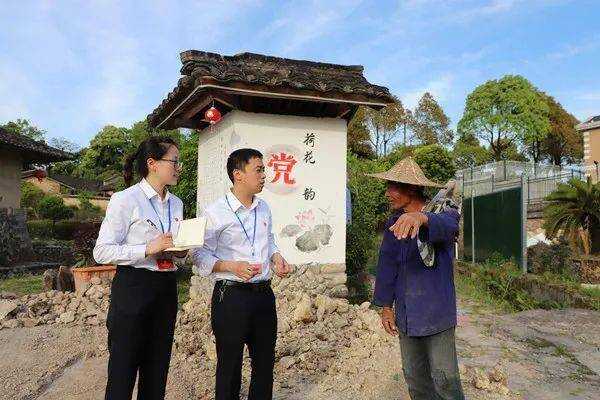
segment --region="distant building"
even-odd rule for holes
[[[576,130],[583,133],[584,157],[585,174],[592,177],[594,181],[598,182],[598,172],[600,169],[600,115],[598,115],[590,118],[580,124],[576,125]]]
[[[22,135],[12,133],[0,128],[0,209],[4,209],[14,210],[20,208],[21,192],[20,194],[21,172],[25,164],[34,163],[39,163],[43,164],[67,160],[73,158],[70,153],[49,146],[43,142],[34,140]]]
[[[79,201],[77,195],[82,192],[86,192],[91,195],[90,202],[105,211],[110,197],[114,192],[114,187],[111,181],[107,181],[91,180],[73,177],[68,175],[54,174],[50,172],[47,176],[39,177],[35,170],[22,171],[22,180],[31,183],[43,191],[44,193],[57,195],[62,197],[66,205],[79,206]]]

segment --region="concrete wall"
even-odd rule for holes
[[[600,128],[593,129],[583,132],[584,148],[584,163],[586,170],[586,174],[591,177],[596,182],[598,181],[598,177],[596,175],[596,167],[593,160],[600,161]]]
[[[302,279],[308,276],[315,285],[315,290],[339,296],[346,296],[345,281],[346,212],[345,205],[346,183],[346,121],[341,119],[288,116],[252,113],[234,111],[229,113],[216,125],[201,132],[199,138],[198,161],[198,189],[197,208],[200,215],[204,207],[226,193],[231,186],[226,170],[226,161],[229,154],[236,149],[250,147],[263,152],[267,178],[265,189],[259,196],[269,203],[273,215],[273,231],[282,253],[290,263],[300,267],[300,271],[309,271],[307,275],[301,273]]]
[[[0,149],[0,208],[11,208],[15,209],[20,207],[20,203],[21,195],[20,190],[21,178],[22,160],[20,154],[14,151],[8,151],[4,149]]]
[[[323,264],[336,264],[345,263],[346,218],[345,214],[346,160],[346,122],[340,119],[287,116],[251,113],[235,111],[230,113],[216,127],[201,132],[199,139],[198,162],[198,206],[200,210],[225,193],[231,185],[225,169],[227,156],[236,149],[247,147],[255,148],[263,153],[267,176],[267,185],[259,196],[269,202],[273,215],[273,228],[279,247],[290,262],[296,264],[316,263]],[[290,169],[286,175],[286,164]]]
[[[102,197],[91,197],[89,202],[93,205],[100,207],[101,210],[106,211],[107,206],[109,202],[110,198]],[[64,203],[68,206],[75,206],[79,208],[80,202],[77,196],[71,195],[62,195]]]

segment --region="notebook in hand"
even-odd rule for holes
[[[203,216],[198,218],[188,219],[181,222],[176,236],[174,236],[173,241],[174,246],[165,250],[166,251],[183,251],[203,246],[206,226],[206,220]]]

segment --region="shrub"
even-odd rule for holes
[[[79,203],[79,207],[74,209],[74,214],[76,220],[83,221],[95,220],[101,218],[103,214],[101,208],[91,203],[91,194],[87,192],[80,192],[77,196]]]
[[[572,179],[565,183],[559,183],[557,189],[546,197],[547,204],[544,209],[544,222],[543,226],[549,239],[564,238],[568,240],[574,252],[582,250],[584,254],[589,255],[592,249],[592,233],[596,232],[600,222],[600,184],[594,184],[588,176],[587,181]]]
[[[28,216],[37,217],[37,207],[39,202],[44,196],[43,191],[30,182],[21,182],[21,208],[27,211]]]
[[[62,220],[64,221],[59,221],[54,224],[53,238],[60,240],[72,240],[76,238],[77,232],[81,226],[84,223],[80,221],[70,220]]]
[[[527,252],[527,257],[528,271],[532,273],[541,275],[548,272],[553,274],[571,276],[575,275],[575,267],[571,259],[572,254],[570,246],[565,240],[561,240],[559,243],[550,245],[545,243],[539,243],[528,248]]]
[[[53,237],[53,230],[52,221],[48,220],[27,220],[27,226],[30,237],[35,238],[40,238],[45,239]]]
[[[355,275],[366,270],[367,261],[373,257],[373,253],[377,251],[377,231],[383,224],[387,216],[388,205],[384,195],[385,185],[384,181],[365,176],[365,173],[380,172],[386,169],[388,165],[385,161],[360,159],[351,152],[348,156],[348,172],[349,180],[348,184],[352,198],[352,222],[347,228],[346,255],[346,262],[348,275]]]
[[[65,205],[63,199],[57,196],[49,195],[45,195],[38,203],[37,211],[39,215],[43,218],[52,220],[53,222],[70,218],[74,216],[73,210]]]
[[[27,222],[28,231],[31,238],[66,240],[71,240],[75,238],[77,229],[81,226],[82,222],[78,221],[68,220],[58,221],[54,223],[50,220],[31,220]]]

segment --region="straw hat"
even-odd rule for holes
[[[445,186],[429,180],[425,175],[417,163],[409,156],[400,161],[389,170],[385,172],[365,174],[369,176],[388,181],[396,182],[418,186],[443,188]]]

